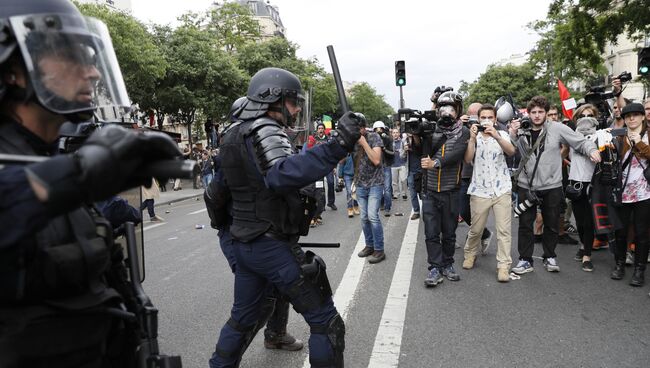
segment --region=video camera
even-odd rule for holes
[[[605,86],[596,86],[590,88],[588,93],[584,97],[585,103],[594,105],[599,110],[599,125],[598,129],[604,129],[609,126],[609,122],[613,116],[612,110],[608,101],[616,97],[612,91],[606,92],[605,90]],[[612,78],[613,79],[619,79],[623,84],[632,80],[632,76],[630,72],[622,72],[621,74]]]
[[[398,114],[400,118],[402,130],[401,133],[406,133],[421,136],[429,136],[434,133],[437,127],[436,121],[437,119],[437,112],[434,110],[429,110],[422,112],[408,108],[398,109]]]

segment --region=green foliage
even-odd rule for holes
[[[618,1],[596,0],[554,0],[549,9],[547,19],[531,23],[528,27],[540,34],[541,38],[531,52],[531,61],[542,70],[548,79],[559,78],[565,81],[580,80],[591,76],[607,74],[603,63],[604,49],[608,42],[616,43],[619,36],[624,35],[636,42],[642,39],[650,32],[650,0],[622,0]]]
[[[314,79],[313,84],[312,109],[312,118],[321,118],[323,114],[333,116],[337,110],[338,106],[338,97],[333,76],[330,73],[321,78]]]
[[[174,30],[164,27],[156,28],[157,39],[163,45],[164,53],[169,65],[165,78],[161,81],[156,96],[159,110],[188,126],[189,133],[198,111],[202,111],[206,116],[220,117],[226,114],[232,101],[242,94],[246,86],[247,78],[243,72],[238,69],[233,58],[216,47],[214,39],[210,33],[202,27],[196,26],[195,17],[188,17],[183,24]]]
[[[369,125],[376,121],[380,120],[386,123],[390,123],[391,121],[387,116],[395,113],[391,106],[386,103],[383,95],[378,95],[375,89],[365,82],[355,85],[349,90],[350,98],[350,107],[352,111],[364,113]]]
[[[153,37],[142,23],[126,12],[112,10],[106,6],[93,4],[78,4],[78,8],[85,15],[97,18],[105,22],[109,30],[120,67],[128,90],[129,96],[133,102],[139,104],[141,109],[151,108],[153,104],[151,97],[155,91],[156,85],[160,79],[164,77],[168,65],[159,47],[155,42]]]
[[[241,5],[235,2],[227,2],[217,9],[213,10],[209,13],[208,30],[213,34],[219,45],[225,49],[225,51],[231,53],[238,50],[246,44],[254,41],[260,38],[260,25],[253,17],[253,15],[249,8]]]

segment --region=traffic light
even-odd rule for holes
[[[645,77],[650,76],[650,47],[646,47],[646,48],[641,49],[638,54],[638,74]]]
[[[401,60],[395,62],[395,74],[396,86],[403,86],[406,84],[405,67],[405,61]]]

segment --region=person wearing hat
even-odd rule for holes
[[[331,182],[333,186],[333,175],[331,173],[320,179],[316,183],[315,195],[317,202],[317,207],[310,225],[312,227],[324,224],[321,216],[325,208],[325,203],[326,199],[325,194],[325,179],[327,179],[327,185]],[[316,132],[309,137],[307,148],[310,149],[318,145],[325,144],[331,139],[325,132],[325,126],[322,122],[318,122]],[[333,203],[333,188],[329,193]],[[335,204],[333,209],[336,209]],[[331,174],[332,178],[329,178]]]
[[[644,276],[650,245],[649,235],[650,223],[648,219],[650,215],[650,161],[650,148],[648,136],[648,121],[644,116],[645,112],[643,105],[636,103],[630,103],[623,108],[621,114],[627,128],[627,135],[617,138],[617,147],[621,164],[621,178],[622,186],[621,205],[616,207],[617,214],[623,224],[632,223],[634,227],[635,237],[634,271],[630,282],[631,286],[642,286],[644,282]],[[627,228],[616,230],[615,267],[610,276],[612,279],[619,280],[623,278],[625,273],[625,261],[627,246]]]

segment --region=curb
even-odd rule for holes
[[[186,200],[195,198],[203,195],[203,193],[199,193],[197,194],[191,194],[176,198],[163,201],[155,203],[154,207],[158,207],[164,205],[170,204]]]

